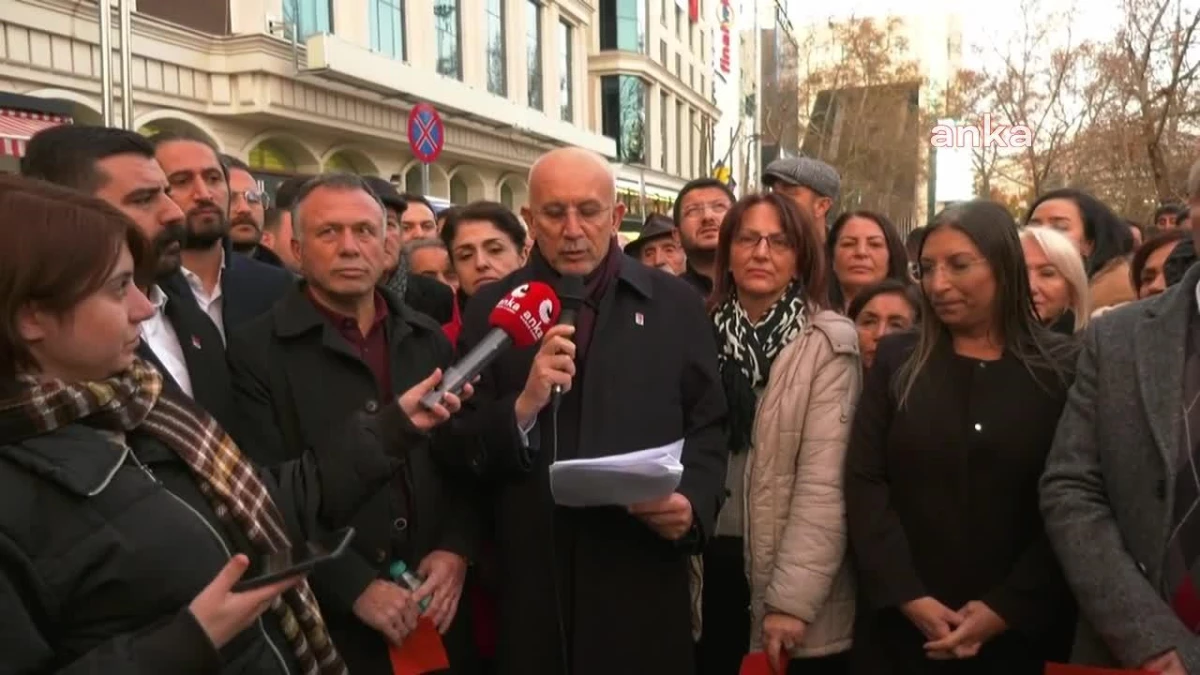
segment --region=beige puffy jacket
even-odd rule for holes
[[[825,310],[810,319],[804,332],[780,352],[772,366],[768,383],[759,400],[745,476],[745,560],[751,592],[751,651],[762,649],[762,621],[768,611],[793,615],[808,624],[803,643],[791,651],[791,657],[814,657],[844,652],[851,647],[855,609],[855,584],[846,558],[847,540],[843,486],[844,460],[862,375],[855,328],[847,318]]]

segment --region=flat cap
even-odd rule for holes
[[[778,183],[806,187],[823,196],[836,200],[840,191],[840,176],[834,168],[825,162],[809,157],[775,159],[767,166],[763,175],[763,184],[768,188]]]

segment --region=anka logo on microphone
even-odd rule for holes
[[[542,339],[548,327],[555,322],[555,300],[551,298],[545,298],[539,302],[535,308],[526,307],[522,301],[530,296],[530,284],[522,284],[514,289],[498,303],[497,308],[516,316],[523,326],[527,329],[535,342]]]

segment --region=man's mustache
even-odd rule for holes
[[[241,215],[236,215],[231,221],[231,226],[246,225],[251,227],[256,230],[258,229],[258,225],[251,215],[247,214],[243,214]]]

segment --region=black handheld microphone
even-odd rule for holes
[[[559,318],[558,325],[565,325],[574,326],[579,309],[585,301],[586,289],[582,276],[563,276],[557,285],[556,292],[560,301],[561,311]],[[552,389],[552,405],[556,408],[560,404],[563,391],[562,385],[555,385]]]

